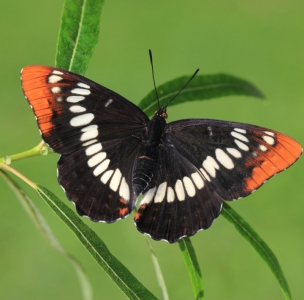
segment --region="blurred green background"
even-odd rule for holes
[[[183,75],[191,75],[198,66],[202,75],[223,72],[249,80],[262,90],[267,97],[267,101],[246,97],[230,97],[169,107],[169,121],[182,118],[211,118],[237,121],[256,124],[284,132],[304,144],[303,120],[304,104],[304,4],[303,0],[279,1],[270,0],[188,1],[146,1],[134,0],[124,1],[112,0],[105,3],[102,15],[99,42],[94,53],[86,76],[119,93],[137,104],[152,88],[151,72],[147,49],[153,49],[156,78],[158,84]],[[19,77],[20,68],[32,64],[54,65],[56,43],[62,9],[63,1],[12,1],[2,0],[0,14],[0,66],[1,98],[0,157],[30,149],[41,141],[33,114],[22,93]],[[57,252],[48,246],[6,184],[0,179],[0,299],[82,299],[78,280],[71,265]],[[294,299],[302,299],[304,291],[304,220],[303,157],[290,169],[271,180],[258,191],[249,197],[231,204],[234,209],[244,217],[265,240],[277,256],[288,281]],[[279,286],[267,266],[251,247],[224,218],[220,217],[209,230],[197,234],[192,239],[203,274],[206,299],[283,299]],[[146,287],[159,296],[150,254],[143,236],[136,230],[131,217],[110,225],[101,223],[96,224],[84,219],[104,240],[113,254],[117,256]],[[73,235],[37,195],[27,186],[19,181],[49,222],[54,232],[66,249],[82,262],[93,285],[95,299],[124,299],[125,297],[85,250]],[[152,241],[160,262],[171,299],[193,299],[190,281],[178,245]],[[13,166],[32,180],[48,188],[72,207],[65,197],[56,180],[56,168],[57,154],[15,162]]]

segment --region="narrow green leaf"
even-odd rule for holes
[[[145,236],[145,239],[147,243],[151,254],[152,260],[154,267],[157,279],[158,284],[160,289],[161,295],[161,299],[164,300],[169,300],[169,296],[168,295],[167,290],[163,276],[161,270],[156,254],[154,250],[150,241],[150,238],[147,236]]]
[[[263,98],[263,94],[254,86],[250,83],[246,81],[230,75],[222,74],[217,74],[215,75],[197,75],[177,97],[170,104],[170,106],[193,100],[204,100],[219,97],[233,95],[245,95]],[[176,95],[181,88],[187,81],[190,77],[183,76],[156,87],[160,98],[160,105],[164,105]],[[158,105],[154,90],[153,90],[143,99],[142,99],[138,105],[150,117],[158,107]]]
[[[140,283],[124,265],[115,257],[109,251],[105,244],[95,232],[91,229],[69,208],[59,199],[52,193],[44,187],[37,185],[37,191],[40,195],[52,209],[74,233],[87,250],[88,250],[97,262],[126,295],[130,299],[156,299],[156,297]]]
[[[245,238],[264,260],[267,264],[277,279],[279,284],[286,299],[291,300],[291,295],[288,284],[285,278],[277,258],[267,244],[262,239],[244,219],[231,208],[228,204],[224,202],[223,205],[223,209],[221,214],[231,223],[235,226],[236,230]]]
[[[62,68],[82,75],[84,74],[87,68],[94,49],[97,43],[100,24],[100,20],[101,10],[103,6],[103,0],[66,0],[64,6],[58,40],[55,62],[56,67]]]
[[[17,182],[13,180],[10,176],[3,171],[0,170],[0,174],[12,190],[18,199],[25,210],[31,218],[34,223],[39,230],[46,239],[49,244],[69,260],[69,261],[75,269],[76,273],[78,276],[80,283],[83,296],[83,299],[89,300],[93,299],[92,294],[92,289],[89,281],[85,273],[84,269],[81,265],[73,256],[66,252],[58,240],[57,240],[46,221],[31,199],[23,190],[18,184]]]
[[[178,241],[179,246],[183,256],[190,278],[192,285],[192,287],[194,294],[196,300],[200,299],[204,299],[204,292],[202,276],[201,271],[199,266],[194,248],[191,242],[190,238],[186,237]]]

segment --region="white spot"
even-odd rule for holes
[[[157,190],[154,200],[155,203],[159,203],[163,201],[164,198],[166,193],[167,183],[168,182],[164,182],[160,184]]]
[[[212,129],[209,125],[207,128],[209,132],[209,135],[212,136],[213,134]]]
[[[52,87],[51,89],[52,93],[60,93],[61,91],[60,87]]]
[[[63,98],[62,100],[62,97],[57,97],[56,100],[58,102],[62,102]]]
[[[86,108],[83,107],[78,105],[74,105],[70,107],[69,110],[74,113],[81,113],[86,111]]]
[[[234,131],[241,133],[246,133],[246,130],[244,129],[238,128],[234,128]]]
[[[77,84],[79,87],[88,89],[91,87],[89,85],[82,83],[77,83]]]
[[[275,133],[268,131],[264,131],[265,134],[266,132],[266,134],[271,136],[275,136]]]
[[[254,150],[251,154],[253,158],[254,156],[254,158],[258,156],[257,152],[255,151]]]
[[[119,195],[122,197],[127,201],[131,200],[130,199],[130,192],[128,184],[127,185],[126,181],[124,176],[121,182],[119,191]]]
[[[84,95],[89,95],[91,93],[90,90],[80,88],[76,88],[72,90],[71,89],[71,93],[75,94]]]
[[[122,175],[121,171],[117,168],[114,173],[110,183],[110,187],[114,192],[117,191],[118,188],[121,180]]]
[[[211,181],[209,176],[206,171],[202,168],[200,168],[201,173],[203,174],[204,178],[210,182]]]
[[[93,139],[98,136],[98,130],[96,129],[94,129],[83,133],[81,136],[80,141],[85,141]],[[83,146],[87,146],[89,144],[83,144]],[[94,142],[96,141],[95,139]]]
[[[101,177],[101,182],[105,184],[106,184],[112,175],[114,171],[115,170],[109,170],[105,172]],[[106,159],[105,163],[107,161]]]
[[[110,161],[111,160],[107,159],[105,160],[94,169],[93,173],[96,177],[97,176],[103,173],[108,168]],[[104,184],[106,182],[103,182],[103,177],[102,175],[101,180]],[[111,170],[112,172],[114,171],[112,170]]]
[[[147,204],[149,204],[152,200],[154,196],[156,189],[156,187],[154,187],[144,194],[140,203],[140,205]]]
[[[96,154],[89,159],[88,162],[87,161],[89,167],[93,167],[101,163],[106,157],[106,153],[104,152],[100,152]]]
[[[59,75],[63,75],[64,73],[58,70],[53,70],[52,73],[53,74]]]
[[[170,187],[168,187],[167,190],[167,202],[169,202],[169,203],[174,201],[175,197],[174,190]]]
[[[90,125],[85,127],[80,130],[83,132],[87,132],[92,130],[96,130],[98,127],[98,126],[94,124],[95,125]]]
[[[265,145],[261,144],[259,146],[259,150],[264,151],[262,152],[266,152],[268,149]]]
[[[48,83],[52,83],[50,84],[55,83],[56,83],[64,79],[60,76],[56,75],[51,75],[48,79]]]
[[[231,134],[232,136],[240,140],[245,142],[249,142],[248,138],[245,136],[237,132],[232,131]]]
[[[262,137],[265,142],[270,145],[274,145],[275,143],[275,139],[272,137],[268,136],[264,136]]]
[[[218,148],[215,150],[215,154],[217,159],[224,167],[228,169],[232,169],[234,168],[234,164],[230,157],[222,150],[223,149]]]
[[[242,154],[241,156],[241,152],[234,148],[226,148],[227,152],[236,158],[241,158]]]
[[[234,141],[238,147],[242,150],[247,151],[249,150],[249,147],[245,144],[243,142],[239,142],[241,141],[235,139]]]
[[[215,178],[216,176],[216,169],[219,169],[219,165],[217,163],[211,156],[207,156],[207,157],[203,163],[203,167],[211,176]]]
[[[183,201],[185,200],[185,193],[183,185],[181,180],[177,180],[176,184],[175,185],[175,190],[178,200]]]
[[[193,197],[196,193],[195,187],[192,182],[192,181],[189,177],[185,176],[184,178],[183,176],[183,181],[185,189],[187,193],[190,197]]]
[[[82,144],[82,146],[84,146],[85,147],[97,142],[97,139],[93,139],[95,140],[91,140]]]
[[[114,101],[111,99],[109,99],[105,104],[104,106],[107,107]]]
[[[85,99],[85,97],[83,96],[70,96],[66,98],[67,102],[74,103],[80,102],[81,101]]]
[[[93,172],[94,176],[97,176],[104,172],[108,167],[110,162],[110,161],[111,160],[107,159],[105,160],[95,168]],[[102,178],[101,176],[101,180],[102,182]]]
[[[95,144],[87,148],[85,152],[87,156],[90,156],[102,150],[102,146],[101,143],[96,143],[98,144]]]
[[[74,117],[70,120],[70,125],[74,127],[83,126],[89,124],[94,118],[94,114],[90,113],[85,113],[87,114],[84,114]]]
[[[204,186],[204,181],[198,172],[194,172],[196,173],[192,173],[191,176],[193,181],[198,189],[202,189]]]

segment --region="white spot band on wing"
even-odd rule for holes
[[[94,114],[90,113],[85,113],[87,114],[84,114],[74,117],[70,120],[70,125],[74,127],[83,126],[91,123],[91,122],[94,118]]]

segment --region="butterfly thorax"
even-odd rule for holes
[[[155,113],[153,117],[149,123],[148,124],[146,130],[145,143],[150,146],[157,146],[160,144],[164,134],[166,123],[167,114],[166,113],[166,108],[163,107],[158,110]]]
[[[167,114],[166,113],[166,108],[163,107],[156,111],[153,117],[147,125],[146,128],[142,146],[138,154],[133,175],[133,185],[135,190],[137,194],[144,192],[148,188],[153,176],[157,163],[159,153],[158,148],[161,146],[165,131]]]

